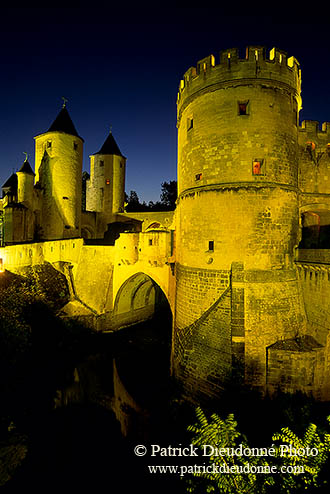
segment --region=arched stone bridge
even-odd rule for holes
[[[65,315],[77,317],[90,317],[96,329],[106,331],[133,324],[150,318],[156,311],[169,304],[172,314],[174,309],[175,281],[173,269],[173,236],[171,231],[166,229],[146,231],[138,233],[121,233],[114,245],[87,245],[82,238],[12,245],[0,249],[0,255],[3,259],[5,268],[10,271],[18,273],[28,267],[45,263],[49,263],[66,275],[71,293],[71,302],[62,310]]]

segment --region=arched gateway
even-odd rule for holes
[[[118,329],[122,327],[128,326],[148,320],[155,317],[164,317],[165,315],[170,319],[171,313],[170,306],[164,293],[160,287],[151,277],[144,273],[139,272],[127,279],[120,287],[115,297],[113,315],[112,329]]]

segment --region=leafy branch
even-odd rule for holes
[[[245,494],[257,492],[261,494],[272,492],[289,494],[304,491],[320,487],[326,483],[320,476],[321,472],[329,458],[330,448],[330,434],[324,433],[322,439],[315,424],[309,424],[302,439],[287,427],[272,436],[273,443],[268,455],[245,453],[244,451],[254,451],[258,448],[250,448],[246,439],[237,429],[237,424],[233,414],[229,414],[224,420],[214,413],[209,420],[200,408],[196,408],[197,423],[188,427],[188,431],[193,434],[192,443],[203,451],[204,459],[208,460],[208,468],[203,468],[192,472],[192,476],[187,483],[187,492],[196,494],[208,492],[232,494],[236,493]],[[206,448],[209,454],[205,455]]]

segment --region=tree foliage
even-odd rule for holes
[[[165,205],[171,209],[175,209],[176,202],[177,196],[177,182],[175,181],[172,181],[168,182],[162,182],[161,187],[162,191],[160,196],[161,200],[161,203]]]
[[[133,190],[131,190],[129,195],[125,194],[125,199],[126,205],[125,210],[128,212],[158,211],[169,211],[174,210],[176,205],[177,191],[177,182],[173,181],[167,182],[166,181],[161,183],[161,188],[160,201],[155,201],[157,202],[150,201],[147,203],[144,201],[141,203],[137,193]]]
[[[41,266],[35,266],[22,276],[5,271],[0,278],[0,375],[6,377],[0,380],[0,435],[10,422],[32,413],[35,408],[41,409],[41,402],[48,406],[55,391],[55,383],[65,378],[66,352],[71,360],[78,338],[82,339],[85,334],[78,324],[69,324],[57,316],[57,311],[70,299],[65,277],[51,266],[46,264]]]
[[[314,492],[323,486],[327,483],[322,474],[328,461],[330,450],[330,434],[324,433],[322,438],[315,424],[309,424],[302,439],[287,427],[272,436],[273,443],[269,447],[255,449],[249,446],[247,440],[237,429],[237,424],[232,413],[224,420],[214,413],[209,420],[201,409],[197,408],[197,423],[188,427],[188,431],[193,433],[192,444],[200,448],[201,454],[205,453],[204,446],[207,445],[208,456],[202,456],[204,461],[210,462],[206,466],[196,471],[191,472],[193,476],[188,481],[187,492],[196,494],[213,493],[239,494],[252,493],[265,493],[288,494],[302,492]],[[271,454],[256,454],[256,450],[267,449]]]

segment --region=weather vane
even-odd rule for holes
[[[24,152],[22,153],[25,154],[25,161],[28,161],[28,153]]]
[[[63,109],[65,107],[67,102],[68,102],[68,99],[62,96],[63,104]]]

